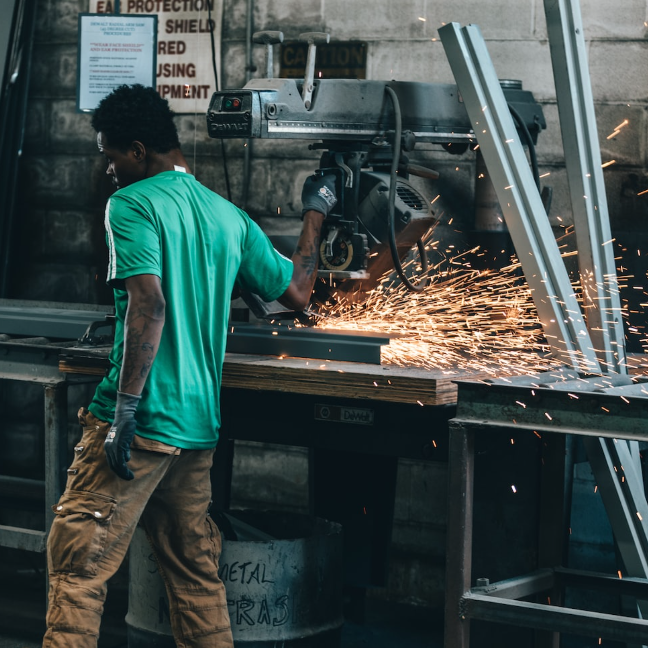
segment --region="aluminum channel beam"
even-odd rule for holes
[[[599,143],[581,14],[578,0],[544,0],[544,4],[565,158],[577,243],[580,274],[587,325],[599,359],[606,372],[627,373],[625,343],[621,307]]]
[[[538,314],[553,354],[567,365],[582,371],[600,373],[600,366],[578,302],[557,245],[525,154],[489,54],[478,26],[470,25],[462,28],[456,23],[449,23],[438,30],[486,163],[520,262],[533,295]]]

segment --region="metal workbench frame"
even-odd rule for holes
[[[648,636],[648,620],[567,608],[560,605],[563,589],[568,585],[608,589],[620,594],[648,600],[648,580],[641,578],[617,578],[613,576],[563,569],[563,548],[566,531],[564,514],[563,485],[557,477],[565,472],[565,439],[568,434],[648,441],[645,419],[648,403],[647,399],[592,392],[576,395],[565,390],[512,385],[460,382],[456,417],[449,422],[449,492],[453,500],[448,512],[446,567],[445,648],[469,648],[470,622],[477,619],[536,629],[536,648],[557,648],[561,632],[643,644]],[[472,574],[473,496],[475,448],[475,435],[508,433],[525,429],[541,434],[545,448],[543,456],[543,477],[540,497],[547,505],[541,507],[538,549],[538,571],[505,581],[473,587]],[[519,600],[549,592],[549,600],[545,603]],[[625,410],[618,408],[618,403],[629,408]]]
[[[57,502],[63,492],[68,464],[67,448],[68,412],[68,387],[72,384],[94,382],[99,378],[90,376],[73,376],[59,373],[58,365],[59,347],[46,345],[41,342],[31,344],[29,339],[23,339],[12,343],[2,340],[4,354],[0,359],[0,380],[21,382],[40,385],[43,389],[44,452],[45,456],[44,479],[40,480],[0,476],[0,481],[25,491],[44,493],[44,530],[37,530],[0,524],[0,547],[14,548],[39,553],[45,552],[48,532],[54,517],[51,507]]]

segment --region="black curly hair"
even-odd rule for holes
[[[174,113],[169,107],[168,102],[159,95],[154,88],[136,84],[134,85],[120,85],[100,101],[92,116],[92,126],[96,132],[102,132],[106,137],[110,145],[123,151],[129,148],[133,141],[140,141],[147,147],[159,153],[166,153],[173,149],[180,147],[176,126],[173,120]]]

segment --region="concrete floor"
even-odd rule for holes
[[[0,567],[0,648],[40,648],[44,626],[45,604],[45,582],[43,565],[38,557],[22,552],[16,552],[15,556],[3,555]],[[364,623],[344,622],[341,648],[442,648],[443,621],[441,610],[431,610],[426,608],[392,603],[369,597],[366,601]],[[126,625],[124,619],[127,609],[127,576],[121,569],[109,585],[109,591],[106,603],[99,648],[126,648]]]
[[[410,606],[385,604],[381,602],[371,602],[368,607],[368,618],[365,624],[346,622],[343,628],[341,648],[442,648],[442,620],[439,614]],[[0,626],[0,648],[41,648],[40,633],[34,632],[36,624],[31,629],[15,630],[3,630]],[[125,641],[118,632],[108,637],[103,636],[99,644],[100,648],[127,648]],[[110,624],[117,630],[120,625],[124,629],[123,620],[115,625],[115,620],[111,619]]]

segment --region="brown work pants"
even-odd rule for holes
[[[224,586],[218,575],[218,561],[221,549],[221,535],[207,513],[211,497],[210,470],[214,450],[182,450],[160,443],[136,437],[132,445],[129,466],[136,476],[132,481],[122,480],[111,471],[106,460],[103,445],[110,426],[83,409],[78,412],[84,435],[76,448],[65,492],[54,509],[56,515],[48,539],[49,603],[43,648],[96,648],[108,580],[121,565],[138,521],[145,531],[153,549],[168,593],[171,625],[178,648],[232,648],[233,644]]]

